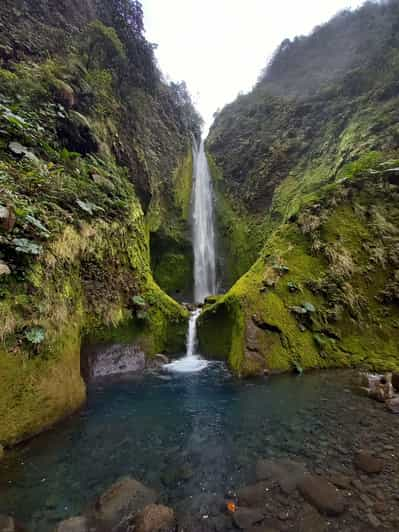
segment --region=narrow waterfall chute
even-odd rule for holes
[[[193,228],[194,275],[194,299],[196,303],[202,303],[206,297],[216,292],[216,267],[215,244],[214,213],[212,183],[209,167],[204,146],[204,141],[202,140],[197,150],[194,150],[193,201],[193,210],[192,214]]]

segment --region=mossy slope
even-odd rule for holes
[[[390,160],[388,164],[380,163],[373,168],[357,170],[322,193],[318,203],[311,203],[300,211],[298,216],[277,228],[268,239],[259,259],[225,296],[219,298],[215,304],[206,307],[200,319],[200,342],[208,354],[227,359],[234,370],[244,376],[269,371],[284,371],[294,369],[358,366],[379,370],[399,369],[398,347],[399,343],[399,311],[396,293],[399,235],[398,224],[399,211],[397,207],[399,180],[397,176],[397,161]],[[351,173],[351,167],[347,167],[342,173]]]

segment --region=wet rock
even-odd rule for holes
[[[299,483],[303,478],[306,472],[306,468],[303,464],[287,460],[279,462],[271,460],[259,460],[256,466],[256,476],[258,480],[272,480],[279,484],[282,491],[286,494],[290,494],[297,488]]]
[[[57,79],[54,83],[55,100],[62,105],[67,109],[70,109],[75,106],[76,102],[76,96],[74,91],[70,85],[63,81]]]
[[[341,514],[345,511],[345,502],[343,497],[333,485],[325,479],[319,476],[315,476],[308,474],[303,477],[298,486],[301,495],[321,513],[332,516],[337,516]]]
[[[26,529],[24,528],[15,521],[12,517],[8,516],[0,515],[0,532],[26,532]]]
[[[93,380],[100,377],[104,377],[108,376],[134,372],[142,372],[145,368],[145,356],[141,348],[133,344],[129,345],[116,344],[109,346],[94,346],[86,349],[83,355],[83,374],[87,380]]]
[[[86,517],[78,516],[80,517],[73,517],[59,523],[54,532],[89,532],[89,527],[88,522]]]
[[[333,484],[339,488],[344,489],[349,489],[351,484],[351,479],[348,477],[339,473],[332,473],[329,477],[329,481]]]
[[[248,531],[245,532],[279,532],[280,529],[274,528],[267,525],[260,524],[252,527],[246,530]]]
[[[399,414],[399,396],[395,396],[395,397],[387,401],[386,402],[386,407],[387,405],[388,410],[395,414]]]
[[[391,382],[392,380],[392,385],[396,392],[399,392],[399,373],[394,373],[393,372]]]
[[[309,505],[305,505],[298,516],[297,529],[298,532],[325,532],[327,529],[327,524],[325,520],[319,513],[316,509]]]
[[[172,509],[162,505],[151,504],[146,506],[142,512],[140,512],[135,520],[135,532],[157,532],[161,531],[174,530],[175,524],[175,515]]]
[[[161,369],[162,367],[170,362],[168,357],[166,355],[162,354],[156,354],[155,356],[146,360],[146,367],[150,369]]]
[[[256,524],[261,522],[263,520],[264,516],[263,512],[258,509],[253,509],[241,507],[236,510],[236,511],[233,515],[233,520],[236,526],[241,530],[245,530]]]
[[[75,111],[70,111],[67,118],[59,122],[57,126],[57,130],[59,137],[63,139],[63,143],[68,150],[80,153],[83,155],[90,153],[96,153],[99,148],[99,143],[95,135],[94,130],[86,117]]]
[[[155,492],[129,476],[121,479],[113,485],[104,493],[96,501],[93,513],[94,518],[104,524],[111,527],[116,525],[128,517],[136,514],[152,503],[156,502],[157,497]]]
[[[357,469],[368,474],[377,474],[381,472],[383,468],[384,464],[382,460],[365,451],[361,451],[356,454],[354,461],[354,464]]]
[[[265,482],[260,482],[253,485],[246,486],[242,488],[237,491],[237,495],[240,506],[241,505],[249,507],[257,507],[262,506],[267,496],[269,489],[269,483]]]
[[[94,172],[91,176],[94,182],[102,188],[110,191],[115,190],[115,187],[111,180],[99,174],[95,173]]]
[[[16,221],[16,217],[14,211],[11,207],[0,206],[0,227],[6,232],[11,232],[14,227]]]
[[[7,264],[0,260],[0,276],[10,275],[11,273],[11,271]]]
[[[381,525],[381,523],[377,517],[373,514],[370,511],[367,515],[368,522],[369,522],[371,526],[377,529],[380,529]]]

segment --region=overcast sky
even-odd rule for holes
[[[255,83],[259,74],[276,48],[284,38],[290,38],[308,33],[317,25],[326,21],[339,11],[346,8],[353,8],[362,4],[363,0],[156,0],[142,0],[145,16],[146,34],[149,41],[158,44],[156,55],[161,69],[167,78],[174,81],[186,81],[197,108],[209,127],[214,112],[234,99],[240,91],[247,92]]]

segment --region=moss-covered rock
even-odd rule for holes
[[[389,165],[385,162],[357,170],[351,178],[336,184],[334,190],[328,189],[322,203],[312,204],[301,210],[295,220],[282,225],[269,237],[259,259],[228,293],[212,305],[206,306],[199,320],[199,334],[201,345],[208,354],[228,360],[232,369],[240,375],[257,374],[264,371],[285,371],[296,368],[361,367],[378,370],[393,370],[399,367],[397,348],[399,341],[398,323],[399,309],[394,300],[384,299],[384,291],[394,277],[397,266],[396,250],[399,241],[397,197],[398,193],[397,185],[391,184],[386,166],[396,167],[392,160]],[[386,202],[388,195],[392,201]]]

